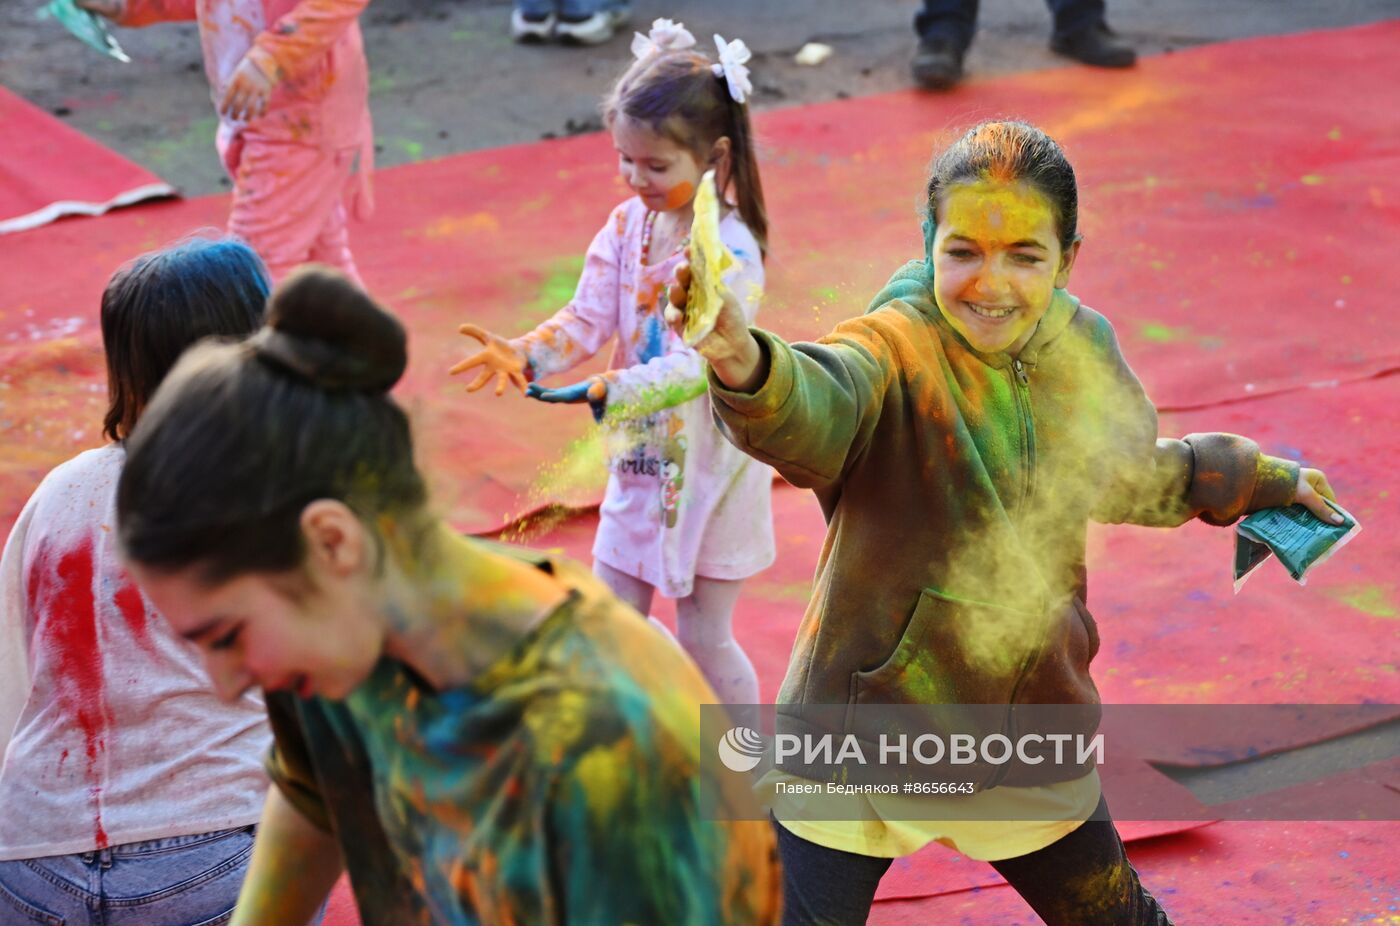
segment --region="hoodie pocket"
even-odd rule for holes
[[[1037,613],[954,596],[934,589],[923,589],[901,637],[886,662],[871,670],[851,674],[851,704],[1009,704],[1017,682],[1036,651],[1044,632],[1043,617]]]

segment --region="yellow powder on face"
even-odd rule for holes
[[[1048,245],[1058,243],[1058,237],[1054,213],[1048,200],[1035,188],[1024,182],[1006,183],[995,179],[953,186],[940,197],[938,224],[940,238],[949,233],[967,237],[987,247],[1004,248],[1020,240],[1036,240]]]
[[[946,319],[976,348],[983,351],[1018,350],[1027,342],[1049,306],[1056,286],[1066,281],[1059,273],[1062,259],[1054,213],[1046,197],[1025,182],[1007,183],[989,180],[954,185],[940,195],[933,251],[936,269],[935,298]],[[1015,314],[1001,321],[989,321],[968,305],[1015,307]]]

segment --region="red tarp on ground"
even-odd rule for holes
[[[175,189],[150,172],[130,162],[0,86],[0,174],[0,234],[38,227],[64,215],[100,215],[109,209],[176,193]]]
[[[1303,591],[1269,563],[1237,599],[1229,593],[1230,534],[1195,523],[1176,532],[1115,528],[1092,533],[1092,604],[1105,640],[1095,673],[1106,702],[1397,702],[1400,691],[1396,662],[1396,500],[1390,489],[1400,377],[1375,377],[1400,366],[1400,340],[1387,306],[1400,274],[1387,249],[1400,229],[1400,96],[1354,93],[1348,74],[1364,74],[1370,87],[1400,85],[1400,21],[1367,27],[1213,46],[1149,60],[1126,74],[1071,69],[972,83],[947,96],[902,93],[765,114],[758,122],[774,228],[769,300],[759,320],[791,336],[812,336],[858,310],[898,262],[919,252],[917,199],[929,153],[948,130],[985,115],[1016,115],[1039,123],[1064,142],[1080,176],[1085,246],[1071,289],[1113,318],[1128,357],[1163,407],[1193,410],[1163,416],[1164,433],[1227,429],[1257,437],[1270,451],[1324,465],[1342,500],[1368,528]],[[446,513],[464,530],[487,531],[550,495],[529,493],[536,473],[588,427],[583,411],[461,393],[441,372],[466,349],[454,326],[468,319],[518,333],[566,300],[588,240],[621,195],[607,139],[595,136],[484,152],[379,173],[380,215],[354,234],[357,257],[371,287],[403,315],[412,332],[412,367],[401,393],[414,413],[425,460]],[[31,487],[52,464],[95,442],[104,399],[95,309],[102,282],[119,261],[201,225],[221,225],[227,204],[214,198],[125,210],[98,222],[67,222],[5,239],[5,263],[27,272],[0,274],[0,528],[8,525]],[[1384,859],[1398,832],[1395,824],[1221,824],[1134,850],[1146,879],[1184,923],[1338,923],[1395,916],[1396,888]],[[766,699],[777,690],[824,527],[809,495],[783,488],[775,496],[780,561],[748,585],[736,624],[759,669]],[[987,879],[986,869],[935,847],[897,865],[881,896],[958,893],[879,905],[875,922],[1030,922],[1024,906],[1006,887],[958,892]],[[586,558],[594,520],[585,515],[538,540]],[[581,485],[573,500],[596,499],[596,486]]]
[[[813,336],[861,308],[897,263],[921,252],[916,208],[929,154],[950,129],[993,114],[1018,115],[1040,123],[1064,142],[1080,177],[1084,247],[1071,289],[1114,320],[1128,356],[1161,406],[1177,407],[1368,375],[1400,365],[1400,344],[1387,305],[1400,286],[1400,264],[1388,257],[1400,225],[1400,96],[1356,93],[1338,74],[1363,74],[1372,87],[1400,85],[1400,20],[1359,28],[1211,46],[1149,60],[1124,74],[1072,68],[969,84],[950,95],[902,93],[766,113],[757,122],[774,230],[769,296],[759,322],[791,336]],[[514,333],[548,315],[568,297],[588,241],[623,194],[607,138],[590,136],[470,154],[378,173],[380,214],[354,230],[356,256],[371,288],[404,315],[412,329],[412,365],[402,393],[415,408],[422,443],[447,513],[465,529],[486,530],[541,500],[529,492],[540,466],[555,460],[567,437],[584,432],[587,417],[514,397],[467,396],[440,374],[470,346],[454,330],[468,318]],[[0,371],[11,383],[0,438],[21,449],[0,459],[0,527],[42,471],[98,437],[100,377],[78,381],[63,371],[75,366],[98,373],[96,302],[105,279],[120,260],[202,226],[222,226],[227,201],[210,198],[119,211],[100,223],[65,223],[5,238],[5,265],[27,269],[0,278]],[[574,499],[596,500],[596,486],[585,486]],[[33,377],[9,375],[16,362]]]
[[[1395,657],[1400,639],[1400,594],[1392,564],[1400,561],[1400,539],[1384,528],[1400,519],[1400,496],[1391,493],[1393,461],[1400,452],[1400,430],[1355,426],[1383,416],[1400,402],[1400,375],[1290,396],[1277,396],[1163,416],[1163,433],[1223,430],[1248,433],[1282,448],[1308,447],[1307,462],[1324,462],[1340,498],[1367,529],[1300,589],[1276,563],[1266,563],[1237,597],[1231,592],[1232,532],[1196,522],[1172,531],[1125,527],[1096,527],[1091,540],[1090,601],[1103,641],[1094,672],[1105,703],[1396,703],[1400,696]],[[775,697],[807,598],[825,527],[812,494],[783,486],[775,491],[774,514],[779,556],[774,568],[749,581],[735,617],[737,636],[755,661],[765,702]],[[1183,922],[1240,923],[1326,922],[1303,914],[1310,906],[1269,906],[1261,893],[1242,888],[1217,897],[1217,885],[1251,864],[1269,869],[1282,834],[1304,832],[1297,823],[1217,823],[1203,844],[1229,847],[1221,861],[1202,859],[1199,865],[1165,865],[1171,876],[1148,881],[1165,887]],[[897,862],[880,887],[881,900],[944,895],[1002,882],[990,868],[933,845],[917,855]],[[1306,900],[1358,914],[1375,910],[1358,863],[1330,873],[1328,887],[1309,897],[1306,884],[1293,889]],[[543,535],[526,535],[531,544],[587,560],[596,517],[587,514]],[[1128,842],[1197,827],[1197,823],[1123,822],[1121,831]],[[1358,825],[1357,836],[1395,837],[1395,823]],[[1203,908],[1220,916],[1191,916],[1191,904],[1171,894],[1204,893]],[[1328,824],[1327,839],[1339,838],[1353,824]],[[654,612],[673,627],[674,610],[664,602]],[[992,912],[967,922],[1003,922]],[[1297,847],[1287,857],[1300,867],[1304,851]],[[946,922],[940,915],[926,915],[923,922]],[[1153,861],[1168,850],[1152,849]]]

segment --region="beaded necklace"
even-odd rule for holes
[[[643,266],[649,265],[650,248],[654,226],[659,213],[649,209],[644,219],[641,238],[640,255],[640,261]]]
[[[649,265],[650,252],[654,226],[660,213],[649,209],[644,219],[641,238],[640,251],[640,262],[644,267]],[[678,245],[678,249],[686,246],[689,242],[688,234]]]

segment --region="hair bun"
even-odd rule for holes
[[[253,340],[258,357],[323,389],[386,393],[399,381],[407,365],[406,331],[397,318],[377,303],[345,275],[330,268],[313,266],[299,269],[276,287],[270,298],[266,326]]]

